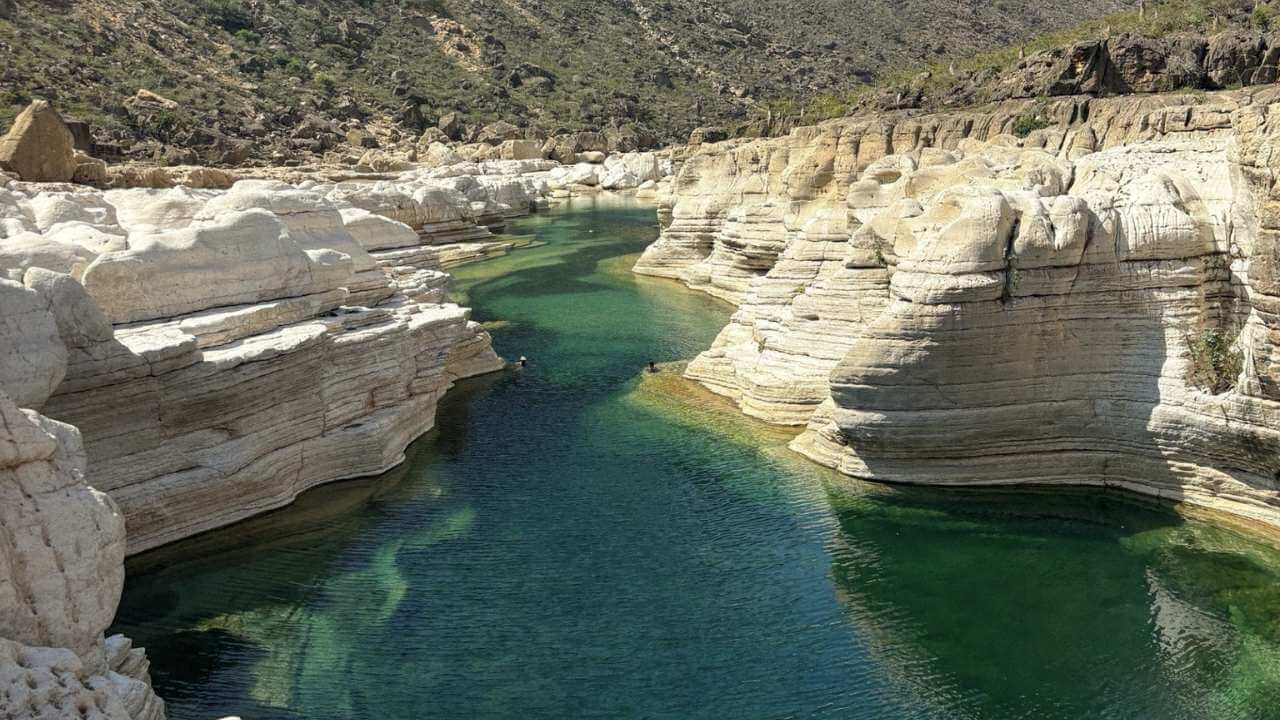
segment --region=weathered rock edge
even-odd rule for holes
[[[785,138],[705,144],[678,154],[679,172],[658,213],[663,233],[637,263],[636,272],[671,277],[739,304],[739,310],[711,348],[690,364],[687,374],[765,421],[806,427],[791,447],[848,475],[882,481],[955,485],[1065,484],[1116,487],[1230,514],[1280,533],[1280,385],[1276,383],[1278,199],[1275,186],[1280,88],[1266,87],[1221,93],[1003,103],[990,109],[925,115],[894,113],[847,118],[797,130]],[[1205,331],[1227,336],[1242,362],[1231,391],[1214,395],[1189,381],[1192,351]],[[1019,139],[1010,133],[1031,112],[1051,120],[1050,126]]]

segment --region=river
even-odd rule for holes
[[[653,209],[632,203],[586,199],[515,223],[534,246],[456,272],[456,294],[491,328],[500,354],[529,357],[529,367],[460,383],[441,404],[437,429],[410,447],[407,463],[380,477],[319,487],[286,509],[133,558],[116,628],[150,651],[156,688],[177,720],[221,717],[333,719],[804,718],[1280,718],[1280,554],[1273,547],[1113,492],[974,492],[895,488],[848,480],[787,452],[789,434],[742,417],[727,403],[678,378],[679,364],[708,346],[733,308],[668,281],[633,276],[628,269],[656,232]]]

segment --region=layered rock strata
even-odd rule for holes
[[[81,430],[96,487],[111,494],[129,522],[129,552],[140,551],[282,505],[314,484],[382,471],[399,461],[405,445],[431,427],[437,400],[454,379],[501,368],[486,335],[463,308],[444,302],[448,278],[433,261],[416,266],[377,258],[369,251],[422,243],[422,235],[402,223],[352,207],[339,207],[317,188],[301,188],[270,181],[244,181],[227,191],[162,190],[98,191],[15,184],[0,192],[10,208],[8,236],[0,241],[0,265],[10,277],[38,290],[52,312],[76,317],[75,331],[62,336],[67,369],[61,382],[46,382],[52,393],[44,412]]]
[[[455,380],[503,368],[485,331],[448,298],[447,265],[511,247],[512,241],[493,236],[509,219],[542,206],[558,184],[548,180],[552,164],[536,161],[413,171],[379,182],[244,180],[224,190],[183,187],[105,191],[74,184],[33,184],[0,179],[0,588],[0,707],[11,716],[160,720],[165,707],[150,689],[147,658],[124,637],[104,638],[122,590],[124,557],[280,506],[316,484],[384,471],[402,460],[406,446],[433,426],[437,402]]]
[[[124,581],[125,523],[115,501],[87,483],[85,453],[78,429],[37,413],[66,371],[68,354],[60,337],[80,331],[80,319],[75,312],[52,313],[44,293],[0,278],[0,392],[0,708],[7,717],[90,718],[100,720],[163,720],[164,706],[151,690],[146,656],[122,636],[103,637],[115,613]]]
[[[1002,105],[984,113],[850,118],[798,130],[785,138],[703,145],[685,158],[666,206],[662,236],[641,258],[636,271],[676,278],[739,304],[739,309],[711,349],[691,363],[687,373],[763,420],[806,427],[792,447],[819,461],[859,477],[899,482],[976,485],[1030,483],[1116,486],[1224,511],[1280,531],[1280,393],[1273,379],[1276,333],[1273,142],[1280,91],[1271,88],[1214,94]],[[1021,139],[1008,133],[1031,111],[1055,121]]]
[[[63,343],[65,374],[12,392],[52,394],[46,413],[81,430],[96,487],[112,494],[129,522],[129,552],[144,550],[278,506],[315,484],[384,470],[399,461],[404,445],[430,428],[437,400],[454,379],[501,368],[485,333],[463,308],[447,303],[448,266],[512,248],[513,239],[494,236],[510,219],[547,205],[549,194],[564,187],[551,160],[470,162],[442,168],[417,168],[377,181],[310,179],[294,184],[273,180],[241,180],[228,189],[165,188],[102,191],[73,184],[31,184],[8,180],[0,190],[0,275],[39,290],[54,313],[73,313],[80,322]],[[644,153],[615,158],[611,166],[653,182],[664,170],[653,153]],[[24,365],[24,348],[0,353],[0,368]]]

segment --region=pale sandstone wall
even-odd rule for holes
[[[778,139],[723,143],[691,151],[673,185],[667,228],[639,262],[636,271],[669,276],[736,302],[740,308],[711,349],[689,364],[689,376],[738,401],[745,412],[772,422],[808,427],[792,447],[849,475],[899,482],[950,484],[1058,483],[1112,485],[1224,510],[1280,529],[1280,405],[1272,359],[1276,354],[1274,160],[1276,89],[1254,89],[1230,93],[1001,105],[988,111],[912,117],[899,114],[834,121]],[[1206,329],[1222,329],[1243,354],[1244,370],[1232,391],[1215,395],[1188,382],[1188,346]],[[1005,134],[1019,116],[1034,109],[1056,123],[1023,139]]]
[[[42,292],[0,278],[0,346],[17,352],[0,355],[0,707],[8,717],[90,718],[96,720],[162,720],[165,706],[151,691],[146,656],[122,636],[103,637],[115,613],[124,581],[125,523],[116,503],[86,482],[86,456],[78,429],[16,405],[15,400],[34,409],[44,404],[52,386],[65,374],[67,355],[58,333],[75,331],[78,319],[73,312],[54,317]]]
[[[225,192],[159,191],[98,191],[17,184],[0,191],[14,209],[0,269],[38,290],[54,314],[74,314],[80,321],[62,336],[65,375],[17,385],[53,393],[43,412],[80,429],[96,487],[111,494],[128,520],[130,553],[143,550],[285,504],[314,484],[383,471],[400,461],[405,446],[432,427],[436,402],[455,379],[502,368],[484,332],[463,308],[444,302],[448,282],[435,255],[386,261],[374,254],[390,246],[422,247],[423,235],[412,227],[327,198],[330,187],[299,188],[272,181],[244,181]],[[21,348],[0,367],[21,363]]]
[[[123,557],[286,504],[315,484],[384,471],[402,460],[405,447],[433,426],[437,402],[455,380],[502,368],[485,331],[469,319],[469,310],[447,302],[448,276],[441,268],[511,246],[491,235],[510,218],[530,211],[561,185],[539,161],[418,170],[378,183],[248,180],[223,191],[184,188],[99,191],[81,186],[18,183],[0,175],[0,708],[16,717],[163,720],[164,704],[151,692],[146,655],[123,637],[104,638],[123,588]],[[625,183],[649,166],[642,158],[616,162]]]
[[[650,152],[564,167],[546,160],[500,161],[411,169],[378,181],[329,180],[321,175],[290,183],[266,179],[243,179],[227,190],[178,188],[100,191],[78,185],[21,183],[5,178],[0,189],[0,275],[38,288],[55,315],[74,313],[82,322],[62,337],[63,371],[14,385],[13,393],[53,395],[45,412],[82,430],[95,485],[112,494],[128,520],[128,552],[140,551],[280,506],[314,484],[382,471],[400,461],[405,445],[431,428],[437,401],[454,380],[502,368],[485,332],[463,308],[448,303],[445,267],[509,249],[513,241],[492,235],[510,219],[546,205],[548,195],[607,168],[615,185],[631,186],[661,178],[667,168]],[[24,348],[0,348],[0,379],[24,371]]]

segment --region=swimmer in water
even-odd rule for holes
[[[651,360],[648,363],[648,371],[651,373],[657,373],[658,369],[655,362]]]
[[[527,366],[527,359],[525,356],[521,356],[518,361],[520,367],[523,368]]]

